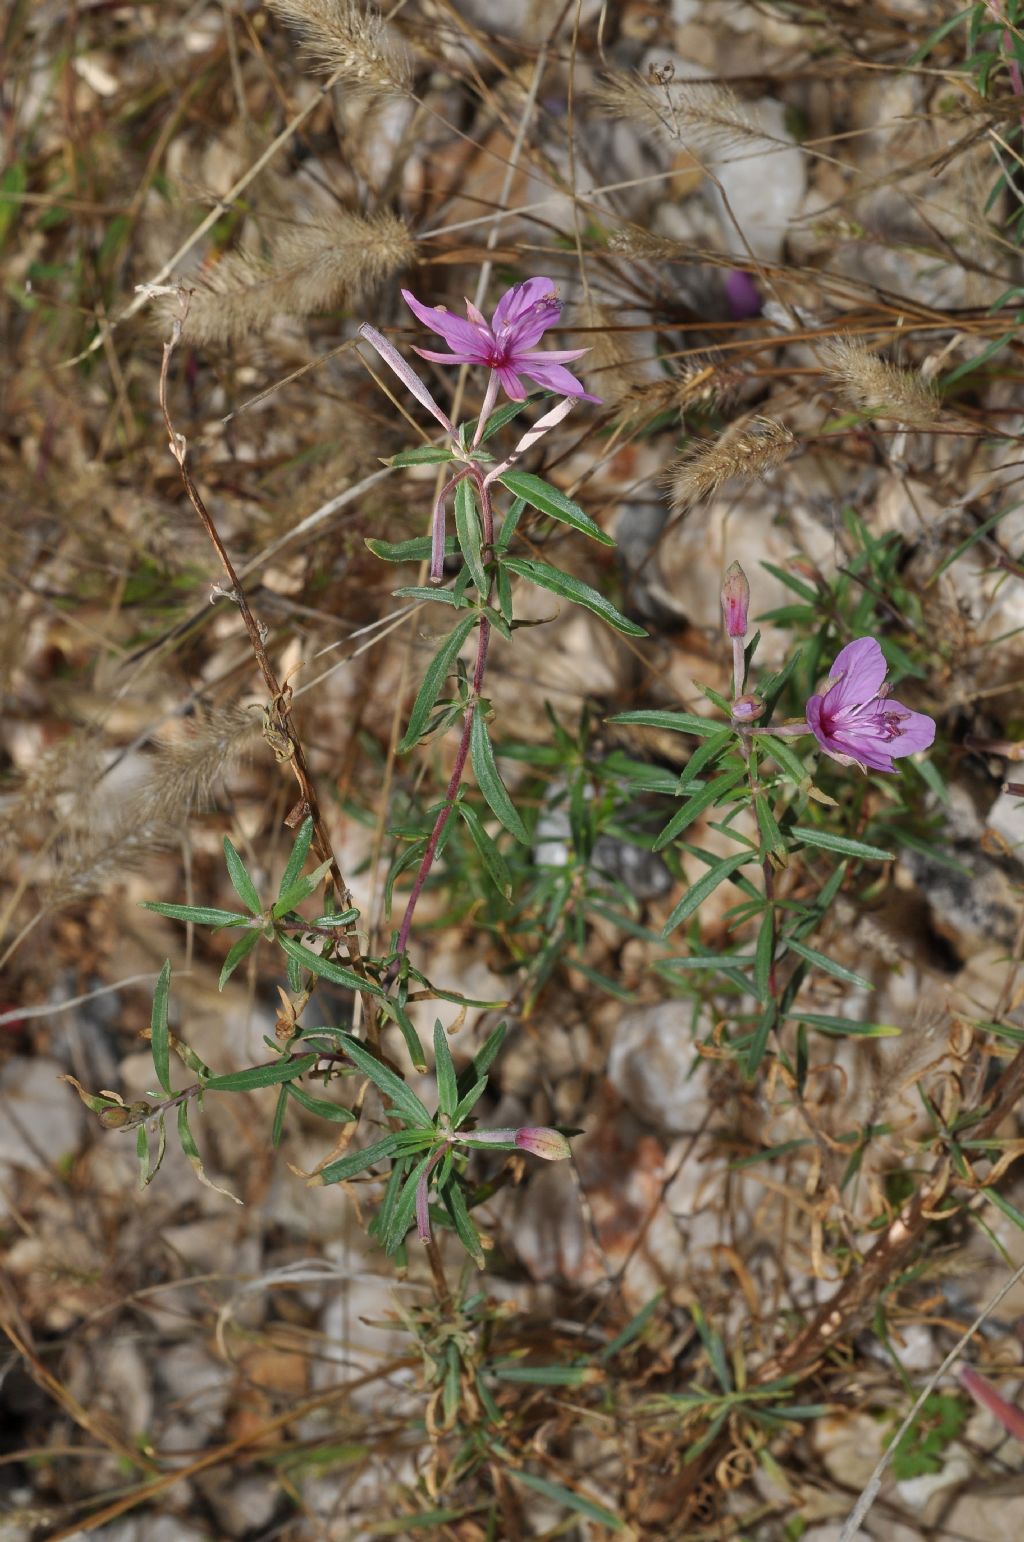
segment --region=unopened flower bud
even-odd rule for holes
[[[568,1141],[558,1130],[548,1127],[523,1127],[515,1132],[515,1143],[516,1147],[544,1160],[554,1161],[568,1159],[571,1155],[571,1149]]]
[[[740,722],[748,722],[756,720],[764,711],[764,703],[756,695],[749,694],[738,697],[732,704],[731,711],[733,719]]]
[[[721,604],[726,630],[729,636],[735,638],[746,637],[750,596],[749,584],[739,562],[733,562],[726,572],[721,591]]]

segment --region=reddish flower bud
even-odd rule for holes
[[[726,572],[721,591],[721,600],[723,616],[727,633],[730,637],[740,638],[746,637],[750,596],[749,584],[739,562],[733,562]]]
[[[516,1147],[544,1160],[557,1161],[571,1157],[571,1149],[567,1140],[558,1130],[548,1127],[524,1127],[515,1131],[515,1143]]]
[[[756,720],[764,711],[764,704],[756,695],[749,694],[738,697],[732,704],[731,709],[732,718],[740,722],[747,722]]]

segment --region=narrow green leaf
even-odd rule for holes
[[[169,1074],[169,1049],[168,1010],[171,969],[170,960],[165,960],[155,985],[151,1017],[151,1047],[155,1070],[161,1087],[169,1096],[172,1092]]]
[[[255,917],[262,915],[262,908],[257,890],[238,853],[229,838],[225,836],[223,844],[226,863],[229,876],[238,896]]]
[[[287,889],[282,890],[278,899],[272,907],[272,916],[276,919],[285,915],[313,893],[320,885],[331,871],[332,863],[331,859],[327,859],[309,874],[296,878]]]
[[[384,992],[377,984],[352,970],[320,956],[283,933],[277,932],[276,939],[288,957],[303,968],[320,977],[358,992],[368,993],[375,996],[383,996]]]
[[[687,892],[674,909],[663,929],[662,936],[666,937],[691,915],[718,886],[752,858],[753,852],[743,851],[716,861],[709,869]]]
[[[763,918],[758,935],[755,951],[754,977],[755,991],[761,1003],[767,1002],[769,995],[769,978],[774,957],[775,919],[773,908],[769,906]]]
[[[424,602],[436,602],[456,608],[465,608],[466,601],[450,589],[431,586],[403,586],[391,591],[394,596],[414,599]]]
[[[589,1384],[601,1379],[602,1373],[595,1374],[596,1367],[589,1365],[527,1365],[514,1361],[493,1363],[488,1369],[495,1378],[507,1382],[523,1384],[578,1387]]]
[[[597,1357],[599,1361],[606,1363],[617,1355],[641,1334],[651,1320],[665,1293],[663,1289],[657,1291],[620,1332],[600,1352]]]
[[[279,900],[297,880],[305,864],[312,841],[313,829],[313,816],[307,816],[297,832],[293,846],[278,889]]]
[[[451,1121],[454,1128],[460,1129],[487,1086],[487,1077],[483,1076],[478,1080],[474,1084],[457,1103]]]
[[[678,780],[676,791],[681,794],[699,775],[709,763],[713,761],[731,744],[735,744],[735,733],[731,727],[726,727],[705,740],[692,754]]]
[[[140,907],[167,917],[218,928],[248,925],[250,917],[236,912],[213,908],[161,902],[140,902]]]
[[[816,950],[811,948],[791,937],[784,938],[784,948],[797,954],[805,960],[826,973],[846,983],[865,989],[871,989],[871,982]]]
[[[225,986],[243,959],[247,958],[261,937],[260,931],[247,930],[228,949],[227,957],[221,967],[221,978],[217,979],[217,990],[224,990]]]
[[[724,773],[716,777],[699,791],[688,798],[657,837],[652,848],[655,852],[660,851],[691,824],[707,807],[720,801],[746,778],[746,769],[741,767],[738,771]]]
[[[811,1013],[796,1009],[792,1009],[785,1015],[791,1020],[803,1023],[831,1036],[840,1037],[900,1037],[901,1031],[898,1027],[874,1022],[861,1022],[836,1016]]]
[[[754,800],[755,812],[762,839],[761,854],[763,858],[773,851],[785,851],[785,841],[766,797],[761,793],[756,793]]]
[[[318,1175],[325,1186],[341,1181],[345,1181],[391,1156],[398,1147],[397,1135],[393,1133],[375,1143],[325,1166]]]
[[[382,560],[394,563],[423,561],[431,558],[432,542],[430,535],[393,543],[378,539],[366,539],[364,543],[373,554]],[[445,543],[445,557],[454,556],[457,548],[454,538],[448,536]]]
[[[472,806],[461,800],[457,805],[457,812],[466,824],[472,840],[482,859],[486,870],[492,881],[505,900],[511,900],[512,885],[511,876],[507,865],[500,851],[486,830]]]
[[[380,1008],[395,1021],[402,1035],[414,1069],[421,1073],[427,1070],[427,1062],[421,1042],[411,1019],[406,1011],[403,1003],[395,998],[386,997]]]
[[[396,468],[418,465],[447,463],[454,459],[453,449],[441,446],[421,445],[397,453],[385,462],[389,467]]]
[[[406,731],[398,747],[399,753],[405,753],[415,745],[421,736],[443,685],[462,646],[477,623],[478,618],[475,613],[464,617],[442,644],[427,669],[415,700]]]
[[[673,732],[689,733],[704,738],[720,735],[722,726],[719,720],[693,714],[654,709],[629,711],[613,715],[607,720],[612,723],[645,726]]]
[[[507,1024],[503,1022],[494,1029],[475,1056],[471,1064],[463,1073],[459,1081],[468,1087],[470,1082],[487,1075],[502,1046],[507,1030]]]
[[[754,734],[754,741],[759,751],[764,752],[778,763],[798,787],[805,788],[810,782],[810,773],[804,764],[792,749],[780,738],[766,734]]]
[[[207,1081],[205,1090],[232,1092],[248,1091],[289,1081],[313,1068],[318,1058],[316,1053],[294,1057],[282,1057],[277,1063],[247,1068],[236,1072],[213,1076]]]
[[[276,1103],[271,1135],[272,1148],[276,1150],[280,1145],[283,1134],[284,1124],[288,1100],[288,1084],[283,1084],[280,1088]]]
[[[397,1114],[411,1126],[417,1128],[432,1127],[433,1119],[421,1101],[399,1076],[370,1053],[367,1048],[348,1034],[344,1032],[339,1038],[346,1053],[361,1072],[370,1079],[391,1102]]]
[[[327,1121],[344,1124],[354,1122],[356,1117],[352,1111],[343,1105],[329,1100],[311,1095],[291,1081],[284,1084],[284,1092],[308,1112]]]
[[[870,860],[884,861],[894,859],[894,854],[884,849],[813,828],[793,827],[789,833],[803,844],[847,856]]]
[[[509,1474],[525,1486],[554,1502],[563,1504],[574,1512],[582,1514],[616,1532],[625,1531],[625,1525],[620,1518],[600,1505],[561,1485],[525,1471],[508,1469]]]
[[[457,1075],[451,1054],[446,1032],[440,1020],[435,1020],[433,1039],[439,1110],[451,1121],[453,1118],[458,1101],[457,1084]]]
[[[497,769],[494,754],[481,706],[478,702],[471,726],[470,749],[473,770],[480,790],[492,811],[507,830],[521,843],[528,844],[529,837],[522,820],[514,805]]]
[[[484,1266],[484,1253],[478,1232],[470,1216],[463,1192],[457,1180],[453,1178],[444,1189],[443,1197],[460,1241],[467,1252],[481,1270]]]
[[[587,609],[623,634],[636,637],[647,636],[646,630],[626,618],[599,592],[580,580],[536,559],[505,557],[502,564],[518,576],[558,596]]]
[[[392,1214],[388,1228],[383,1238],[386,1253],[391,1256],[403,1241],[414,1221],[416,1202],[416,1192],[421,1179],[434,1160],[435,1152],[427,1152],[413,1168],[406,1178]]]
[[[526,506],[525,500],[521,498],[515,498],[510,506],[502,522],[495,544],[496,551],[500,553],[504,552],[510,544]]]
[[[482,598],[486,598],[490,585],[484,567],[482,555],[482,530],[473,485],[465,476],[457,485],[454,498],[456,532],[460,550],[469,569],[474,585]]]
[[[580,505],[543,479],[531,473],[511,470],[497,479],[511,492],[544,514],[585,534],[604,546],[615,546],[615,540],[603,531],[585,512]]]

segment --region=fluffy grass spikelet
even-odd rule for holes
[[[392,41],[382,18],[375,8],[360,4],[358,0],[268,0],[269,8],[284,21],[296,27],[302,35],[305,55],[317,69],[327,74],[340,76],[350,88],[360,92],[383,95],[407,95],[411,89],[412,73],[408,58]]]
[[[938,415],[941,403],[936,389],[916,371],[901,368],[877,356],[859,338],[835,337],[823,347],[821,357],[825,374],[838,388],[844,400],[850,405],[873,416],[890,418],[910,426],[931,423]]]
[[[303,317],[364,300],[386,279],[411,263],[416,246],[405,223],[387,210],[367,217],[342,211],[326,222],[291,227],[276,238],[267,256],[245,251],[227,254],[214,268],[204,272],[192,296],[184,331],[192,342],[221,343],[266,331],[280,316]]]
[[[608,117],[629,119],[673,145],[687,147],[699,153],[724,152],[745,142],[756,141],[763,145],[764,137],[734,93],[717,83],[694,80],[675,81],[671,65],[660,68],[652,66],[649,78],[633,72],[613,71],[601,79],[594,93],[594,100],[599,110]]]
[[[793,433],[777,420],[755,416],[735,424],[718,439],[686,454],[670,466],[664,474],[664,481],[670,487],[673,507],[681,510],[710,495],[729,479],[740,477],[750,480],[762,476],[786,460],[795,442]]]

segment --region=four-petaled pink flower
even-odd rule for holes
[[[884,682],[887,666],[879,643],[872,637],[861,637],[843,648],[836,659],[822,693],[809,698],[806,710],[807,724],[824,750],[835,759],[884,772],[895,772],[893,760],[930,747],[935,735],[935,722],[925,714],[914,712],[889,696]]]
[[[524,376],[539,386],[565,396],[597,402],[601,399],[589,394],[564,364],[582,356],[588,350],[532,351],[546,330],[557,323],[562,308],[551,279],[538,276],[509,289],[498,302],[490,323],[472,303],[466,300],[467,321],[439,306],[426,306],[405,289],[402,297],[419,320],[448,343],[451,353],[416,348],[416,352],[430,361],[446,364],[476,364],[492,370],[511,401],[524,401],[527,393],[519,377]]]

